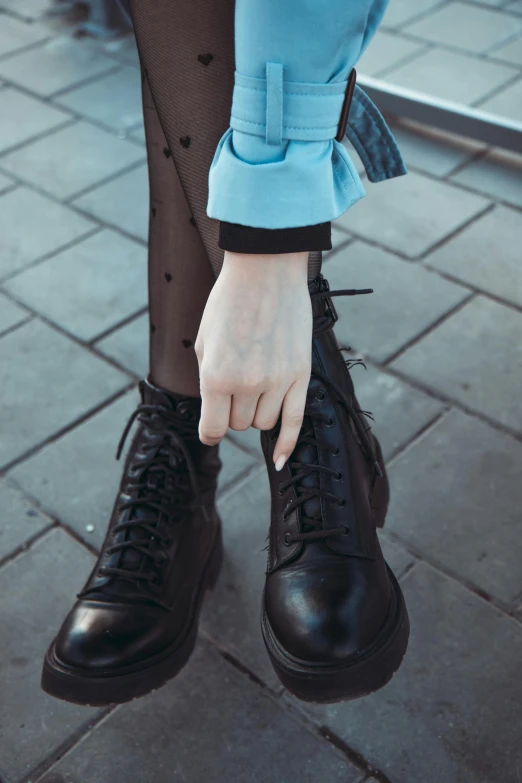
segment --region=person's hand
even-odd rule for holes
[[[194,346],[199,365],[202,403],[198,437],[205,445],[215,445],[225,436],[229,427],[234,430],[245,430],[252,426],[262,431],[273,428],[282,412],[280,432],[273,455],[277,470],[281,469],[295,447],[302,423],[311,370],[312,310],[307,280],[308,252],[270,255],[240,254],[226,251],[223,266],[208,298]]]

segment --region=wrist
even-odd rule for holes
[[[230,270],[241,272],[250,277],[264,277],[275,274],[300,277],[307,274],[309,251],[274,254],[256,254],[238,253],[225,250],[223,266]]]

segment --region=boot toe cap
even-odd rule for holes
[[[302,570],[282,575],[276,572],[267,581],[265,596],[265,611],[272,631],[278,642],[287,653],[303,661],[342,664],[369,647],[378,635],[385,623],[389,612],[391,595],[376,584],[369,584],[363,579],[346,579],[346,569],[324,567]]]
[[[137,662],[158,652],[168,643],[161,631],[164,625],[158,621],[156,607],[144,607],[142,611],[136,611],[136,607],[132,607],[114,604],[105,605],[101,602],[81,602],[74,607],[66,618],[54,642],[54,654],[61,664],[66,667],[92,670],[121,668]]]

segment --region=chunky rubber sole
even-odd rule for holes
[[[127,702],[156,690],[178,674],[190,657],[196,644],[200,612],[206,590],[213,590],[217,582],[221,568],[223,556],[223,547],[220,525],[215,542],[204,571],[196,601],[196,609],[191,624],[182,640],[178,639],[173,645],[154,657],[115,672],[108,670],[95,673],[91,671],[67,668],[56,656],[53,641],[48,650],[44,660],[41,678],[41,688],[51,696],[69,702],[86,706],[105,706]]]
[[[275,638],[264,610],[264,599],[261,621],[263,639],[271,662],[277,676],[286,689],[299,699],[303,701],[325,704],[360,698],[381,689],[388,683],[401,664],[408,645],[409,633],[409,619],[402,591],[391,569],[387,567],[394,591],[394,597],[387,622],[372,646],[344,665],[323,663],[311,663],[294,658],[284,651]]]

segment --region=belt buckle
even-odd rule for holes
[[[356,71],[354,67],[349,76],[344,99],[342,107],[338,129],[335,139],[340,142],[342,141],[346,133],[347,124],[356,81]]]

